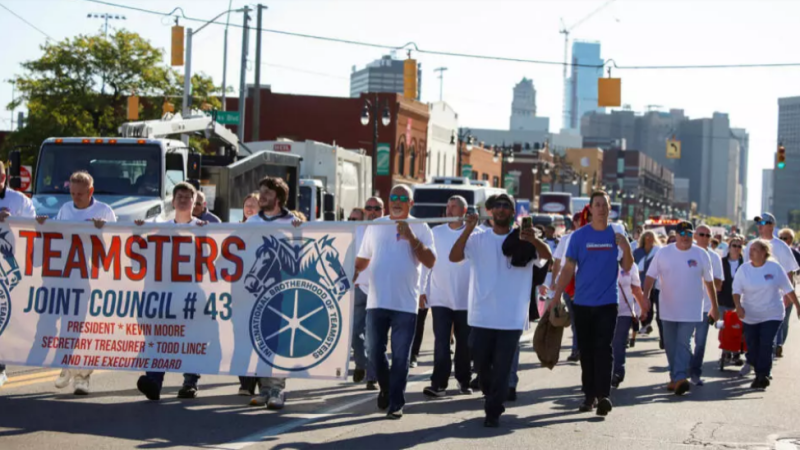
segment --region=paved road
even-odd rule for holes
[[[182,401],[174,398],[182,377],[168,374],[163,399],[157,403],[144,400],[134,388],[138,374],[127,372],[104,372],[93,375],[93,394],[82,398],[53,390],[54,370],[10,367],[11,382],[0,390],[0,449],[155,449],[168,447],[261,450],[271,448],[389,449],[413,447],[462,450],[469,448],[625,449],[796,449],[793,437],[800,439],[800,331],[790,335],[785,357],[775,365],[773,385],[765,392],[756,392],[732,370],[721,372],[716,368],[716,331],[711,330],[705,368],[706,386],[695,388],[683,399],[666,393],[666,359],[655,338],[640,339],[629,353],[628,374],[624,385],[613,393],[614,411],[605,419],[576,412],[582,397],[578,384],[580,375],[578,364],[560,363],[552,372],[540,366],[526,338],[521,360],[519,399],[508,407],[499,429],[483,428],[482,400],[477,395],[428,400],[421,393],[431,371],[432,333],[428,328],[420,367],[412,371],[403,420],[387,421],[375,406],[375,394],[351,383],[288,380],[289,404],[281,413],[246,406],[248,398],[235,396],[239,384],[231,377],[203,376],[199,399]]]

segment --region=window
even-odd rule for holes
[[[487,181],[489,180],[489,175],[485,173],[482,176],[482,180]]]
[[[405,145],[401,137],[401,141],[398,147],[397,155],[398,157],[398,163],[397,167],[398,167],[397,173],[400,175],[405,175]]]
[[[409,176],[413,178],[417,177],[416,166],[416,152],[415,148],[412,143],[412,145],[410,149],[410,162],[409,166],[410,170]]]
[[[441,163],[442,155],[441,153],[437,153],[437,164],[436,175],[440,175],[439,176],[443,175],[442,171],[441,170]]]

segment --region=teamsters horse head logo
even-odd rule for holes
[[[245,278],[245,289],[256,298],[250,318],[250,333],[253,344],[261,359],[275,368],[291,371],[302,371],[318,365],[328,357],[336,347],[341,333],[341,312],[338,303],[351,288],[338,251],[333,245],[334,239],[326,236],[316,240],[308,238],[278,238],[271,236],[263,238],[263,243],[256,251],[254,264]]]
[[[3,333],[10,319],[11,310],[10,293],[19,283],[21,279],[21,274],[19,266],[14,256],[14,250],[12,245],[7,238],[9,231],[0,232],[0,336]]]

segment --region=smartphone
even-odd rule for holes
[[[532,218],[530,217],[524,217],[522,218],[521,227],[523,229],[530,229],[533,227],[532,222]]]

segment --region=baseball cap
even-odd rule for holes
[[[492,200],[492,205],[497,202],[505,200],[506,201],[508,201],[511,205],[513,210],[514,208],[515,210],[515,202],[513,198],[509,195],[505,193],[501,193],[503,194],[499,194]]]
[[[775,218],[771,213],[765,212],[761,214],[761,215],[754,218],[754,222],[759,222],[763,221],[768,222],[773,224],[777,223],[776,222]]]
[[[488,197],[487,198],[485,202],[485,207],[487,210],[491,210],[493,208],[493,204],[497,197],[496,193],[495,195],[491,195]]]
[[[677,225],[676,230],[678,234],[685,231],[694,231],[694,228],[692,223],[687,221],[682,221]]]

